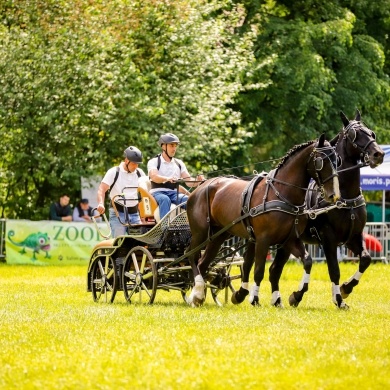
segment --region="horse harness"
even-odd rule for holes
[[[348,243],[353,233],[354,225],[356,217],[355,209],[362,207],[366,205],[364,197],[361,193],[358,197],[351,199],[341,199],[339,204],[338,209],[346,209],[350,211],[350,218],[351,222],[348,237],[346,241],[339,244],[340,245],[344,245]],[[326,208],[329,203],[321,197],[319,197],[315,205],[309,210],[313,209],[321,209]],[[315,227],[309,229],[312,234],[318,241],[321,245],[321,239]],[[309,202],[308,198],[306,202],[309,206]]]
[[[361,153],[361,162],[353,166],[339,171],[346,171],[363,167],[368,165],[368,157],[366,153],[367,148],[371,143],[376,142],[376,137],[374,132],[372,132],[372,139],[367,142],[364,146],[361,146],[356,143],[356,127],[363,124],[359,121],[352,121],[343,129],[342,134],[343,139],[350,142],[354,148],[359,149]],[[356,220],[355,209],[366,205],[364,197],[361,193],[358,197],[351,199],[340,199],[338,209],[350,209],[350,219],[351,221],[350,228],[347,240],[339,245],[344,245],[349,242],[353,232],[355,219]],[[309,209],[309,216],[310,214],[310,210],[315,210],[327,208],[328,203],[321,197],[319,197],[314,207]],[[310,231],[313,237],[317,239],[321,245],[321,239],[316,228],[312,227]],[[306,204],[310,206],[310,191],[308,191],[306,198]],[[314,190],[315,182],[310,187]]]
[[[255,176],[243,192],[241,197],[242,203],[241,215],[248,217],[255,217],[266,212],[277,211],[283,212],[292,215],[296,216],[292,230],[295,228],[295,233],[297,237],[299,237],[298,226],[299,221],[298,217],[304,214],[305,204],[298,206],[291,203],[278,192],[272,182],[275,180],[276,168],[267,174],[265,173]],[[263,201],[260,205],[250,208],[250,202],[255,188],[258,183],[264,179],[266,177],[266,186],[265,193],[263,197]],[[255,240],[253,229],[248,218],[244,218],[242,222],[249,235],[250,242]],[[277,196],[281,200],[276,200],[266,201],[270,187],[272,188]],[[286,240],[286,241],[291,237],[291,232]]]
[[[206,242],[210,242],[216,237],[226,231],[239,222],[243,223],[244,227],[247,231],[249,236],[249,241],[255,241],[253,229],[250,223],[249,217],[255,217],[266,212],[279,211],[293,215],[296,217],[290,233],[284,243],[278,246],[283,246],[285,242],[287,242],[295,228],[295,234],[299,238],[298,225],[299,220],[298,217],[305,214],[305,204],[298,206],[292,204],[277,191],[273,184],[275,180],[276,168],[268,173],[257,174],[243,191],[241,197],[242,207],[240,216],[214,234],[212,234],[210,220],[211,222],[211,207],[209,199],[209,191],[210,185],[216,178],[208,184],[208,187],[206,191],[206,204],[208,205],[207,216],[207,222],[209,227],[208,238]],[[265,177],[267,181],[266,189],[263,201],[260,205],[250,208],[250,202],[256,185],[261,182]],[[281,200],[266,201],[267,196],[270,188],[273,188],[276,194]]]
[[[343,129],[342,135],[344,139],[350,141],[353,147],[359,149],[361,153],[362,161],[364,161],[364,164],[367,164],[368,161],[367,150],[370,144],[376,142],[376,136],[374,132],[370,132],[372,133],[371,139],[363,146],[359,145],[355,142],[356,140],[356,127],[358,126],[362,126],[363,123],[359,121],[353,120]]]
[[[229,224],[225,226],[214,234],[212,234],[210,220],[211,222],[211,207],[209,199],[209,191],[211,183],[218,178],[216,178],[209,183],[206,191],[207,216],[206,220],[209,227],[208,238],[204,244],[211,241],[216,237],[227,231],[233,226],[239,222],[243,223],[244,227],[248,233],[250,241],[255,241],[253,229],[250,223],[249,217],[254,217],[267,212],[278,211],[290,214],[296,216],[289,235],[283,243],[276,247],[282,247],[290,238],[294,230],[297,238],[299,236],[298,225],[300,216],[307,214],[305,203],[298,206],[291,203],[279,193],[273,183],[277,182],[304,190],[308,190],[308,188],[304,188],[276,179],[275,176],[278,168],[267,173],[256,174],[242,193],[241,198],[242,204],[241,215]],[[266,177],[266,189],[263,197],[263,201],[260,205],[250,208],[250,204],[254,189],[259,182]],[[323,167],[323,158],[318,157],[313,159],[316,172],[321,171]],[[281,200],[266,201],[270,188],[274,189],[275,195]],[[334,173],[331,176],[322,181],[322,184],[334,177]],[[311,154],[309,160],[314,157],[316,147]]]

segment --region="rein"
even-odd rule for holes
[[[360,162],[359,163],[355,165],[348,168],[343,169],[336,171],[340,173],[341,172],[350,171],[348,170],[357,169],[363,167],[369,166],[369,164]]]

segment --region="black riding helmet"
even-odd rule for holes
[[[164,144],[168,144],[175,143],[180,144],[179,138],[175,135],[172,133],[167,133],[165,134],[160,136],[158,143],[160,147]]]
[[[124,152],[124,157],[126,158],[131,162],[138,163],[142,163],[142,152],[137,148],[133,146],[129,146]]]

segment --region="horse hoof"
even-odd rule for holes
[[[234,304],[239,304],[243,302],[245,298],[249,293],[249,291],[240,287],[240,289],[232,294],[231,298],[231,302]]]
[[[231,302],[236,305],[242,303],[242,300],[240,299],[239,298],[238,292],[234,292],[231,297]]]
[[[292,293],[289,298],[289,305],[293,307],[298,307],[299,303],[301,302],[297,300],[294,293]]]
[[[260,306],[259,299],[259,297],[257,296],[250,296],[249,299],[249,301],[251,305],[256,307]]]
[[[185,300],[188,305],[192,307],[197,307],[202,306],[205,300],[205,296],[203,294],[203,296],[196,292],[194,287],[190,294]]]
[[[357,286],[359,282],[358,280],[354,279],[351,280],[351,281],[347,283],[343,283],[340,288],[341,295],[344,299],[348,297],[353,290],[353,288]]]
[[[334,303],[340,310],[349,310],[349,306],[344,302],[340,294],[336,294],[335,298]]]
[[[271,304],[275,307],[280,308],[284,308],[284,305],[283,307],[282,301],[280,297],[278,297],[276,301],[273,303]]]
[[[340,288],[340,292],[343,299],[344,299],[348,298],[349,294],[349,293],[346,292],[344,288],[344,283]]]
[[[335,305],[339,308],[337,309],[344,310],[349,310],[349,306],[343,301],[340,305],[336,304]]]
[[[194,297],[191,303],[191,307],[198,307],[202,306],[205,300],[206,299],[202,298],[204,299],[198,298],[194,296]]]

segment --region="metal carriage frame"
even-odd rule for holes
[[[192,252],[188,251],[191,238],[191,233],[186,212],[179,205],[163,218],[155,225],[147,224],[137,226],[126,224],[130,229],[130,234],[111,239],[107,239],[97,244],[94,249],[90,258],[87,275],[87,291],[92,293],[94,302],[106,302],[113,303],[118,291],[123,291],[126,301],[130,303],[138,303],[153,304],[158,290],[179,291],[186,303],[187,297],[194,284],[193,272],[188,259]],[[235,289],[233,282],[242,278],[242,268],[243,262],[242,251],[246,246],[245,240],[232,237],[223,244],[218,254],[211,265],[206,280],[206,291],[209,290],[215,303],[220,306],[228,302],[230,293],[234,293]],[[105,237],[98,227],[99,233]]]

